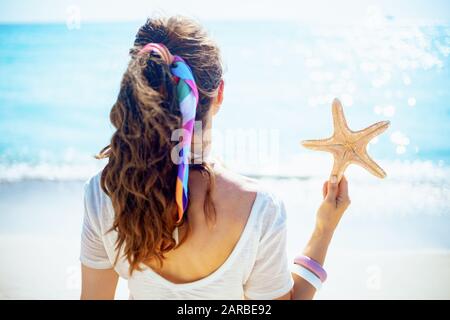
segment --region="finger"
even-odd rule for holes
[[[332,175],[329,180],[327,186],[327,191],[326,200],[334,202],[335,201],[338,193],[338,188],[337,177],[336,175]]]
[[[325,181],[323,185],[322,191],[323,193],[323,198],[325,199],[327,195],[328,183],[328,181]]]
[[[348,189],[348,182],[344,175],[342,178],[339,184],[339,188],[338,192],[339,196],[345,199],[349,198]]]

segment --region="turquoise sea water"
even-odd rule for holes
[[[286,22],[210,22],[205,25],[221,47],[226,71],[225,75],[226,87],[225,102],[215,124],[218,129],[273,129],[278,132],[279,152],[281,160],[311,153],[298,147],[298,140],[323,137],[331,132],[330,102],[335,95],[342,100],[350,126],[356,130],[379,120],[389,119],[392,123],[390,130],[371,146],[371,154],[382,161],[431,161],[435,165],[447,167],[450,159],[450,79],[449,74],[450,26],[396,26],[394,21],[383,20],[375,24],[358,27],[333,26],[312,27]],[[127,55],[139,23],[112,23],[108,24],[82,24],[79,29],[71,29],[62,24],[0,25],[0,163],[3,171],[25,164],[30,171],[36,165],[65,165],[74,166],[91,162],[92,155],[107,143],[111,132],[108,114],[117,94],[121,75],[127,65]]]

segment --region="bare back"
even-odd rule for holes
[[[215,186],[212,197],[216,211],[216,217],[215,221],[208,223],[203,208],[207,185],[204,177],[197,171],[191,171],[189,179],[190,197],[190,204],[188,214],[189,218],[188,222],[191,230],[186,240],[177,248],[167,254],[161,269],[156,261],[149,265],[153,270],[168,281],[178,284],[192,282],[206,277],[214,272],[227,260],[241,236],[246,224],[256,197],[257,186],[254,181],[226,170],[215,164]],[[186,231],[186,226],[181,226],[179,232],[181,239]]]

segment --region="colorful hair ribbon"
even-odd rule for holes
[[[178,213],[178,219],[177,223],[181,221],[188,205],[188,188],[189,164],[192,138],[197,106],[199,98],[198,91],[191,69],[181,57],[176,55],[172,55],[165,45],[156,43],[149,43],[142,48],[139,53],[148,53],[154,52],[158,54],[170,68],[172,74],[176,83],[177,98],[182,118],[183,137],[181,141],[182,145],[178,167],[178,173],[176,183],[175,197]]]

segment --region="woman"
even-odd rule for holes
[[[231,172],[209,158],[208,151],[211,137],[193,130],[194,119],[202,125],[202,132],[208,132],[222,104],[224,89],[219,50],[197,23],[185,18],[176,17],[168,19],[150,19],[138,31],[127,70],[124,74],[117,100],[111,111],[110,119],[116,129],[109,145],[100,152],[99,158],[108,158],[108,163],[101,173],[91,178],[85,186],[85,212],[81,248],[82,276],[82,299],[113,299],[119,275],[129,281],[130,299],[311,299],[326,275],[321,266],[336,226],[350,202],[345,177],[338,183],[333,175],[323,186],[324,199],[318,211],[315,229],[302,255],[298,256],[292,264],[295,272],[291,273],[286,251],[286,216],[283,203],[271,194],[261,189],[256,182]],[[192,147],[194,151],[190,164],[186,163]],[[182,134],[175,134],[181,128]]]

